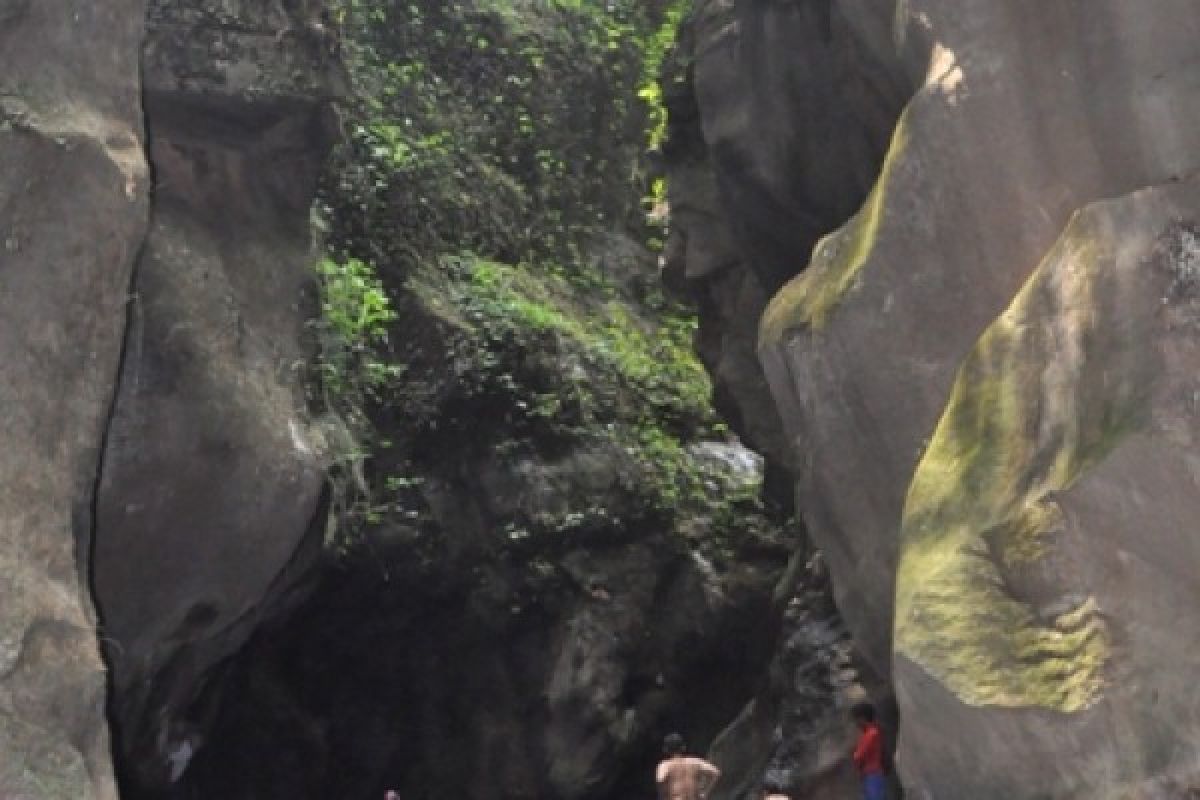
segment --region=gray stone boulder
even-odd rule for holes
[[[1053,13],[1034,3],[902,3],[893,36],[902,53],[920,49],[927,53],[924,84],[905,110],[871,197],[848,225],[816,246],[810,266],[773,299],[761,327],[761,357],[799,462],[798,501],[813,536],[827,554],[841,608],[864,651],[882,672],[888,670],[899,524],[909,481],[946,402],[955,371],[982,331],[1005,307],[1058,236],[1072,213],[1092,201],[1185,176],[1200,160],[1200,107],[1195,94],[1194,39],[1199,22],[1187,2],[1164,3],[1149,14],[1120,3],[1070,3]]]
[[[900,3],[893,38],[905,64],[923,50],[926,78],[901,117],[872,195],[849,223],[816,245],[808,269],[775,296],[761,323],[760,354],[797,460],[797,503],[831,567],[838,603],[862,650],[881,672],[893,667],[902,723],[899,765],[907,787],[919,797],[1178,796],[1195,784],[1196,735],[1188,659],[1196,644],[1192,590],[1172,566],[1194,560],[1195,543],[1187,532],[1197,498],[1191,475],[1188,326],[1194,189],[1165,189],[1200,166],[1200,71],[1194,56],[1200,20],[1188,2],[1165,2],[1150,9],[1114,2],[1037,3],[930,2]]]
[[[1006,311],[988,329],[963,363],[946,407],[911,485],[904,512],[897,583],[894,675],[903,721],[900,758],[908,786],[929,796],[1018,797],[1141,796],[1164,780],[1200,788],[1200,719],[1195,715],[1192,666],[1200,640],[1197,587],[1188,567],[1200,554],[1192,523],[1200,513],[1196,449],[1200,428],[1196,374],[1200,328],[1200,184],[1193,182],[1100,202],[1081,209]]]
[[[94,529],[94,496],[106,426],[115,388],[131,275],[147,223],[149,175],[143,149],[138,54],[143,19],[141,0],[85,1],[41,0],[0,5],[0,406],[0,691],[0,797],[115,799],[105,712],[105,676],[97,643],[87,567]]]
[[[163,786],[179,775],[203,734],[205,711],[190,706],[199,686],[273,605],[287,602],[313,544],[320,541],[324,451],[305,410],[306,320],[311,313],[309,211],[317,174],[332,136],[327,101],[339,82],[333,41],[314,11],[277,3],[55,2],[3,3],[0,13],[0,393],[5,409],[0,478],[0,796],[25,798],[116,797],[105,704],[117,726],[116,749],[138,786]],[[98,645],[103,644],[111,670],[106,677]],[[93,590],[103,628],[97,637]]]
[[[325,446],[308,413],[304,387],[310,350],[305,325],[315,312],[309,211],[333,132],[328,105],[339,72],[330,43],[303,13],[266,2],[184,4],[161,0],[150,4],[143,53],[143,88],[154,180],[151,222],[135,269],[123,360],[99,489],[93,570],[113,682],[112,711],[120,753],[136,786],[161,786],[178,779],[203,738],[210,710],[195,703],[214,669],[243,643],[250,632],[295,590],[320,548],[324,525]]]

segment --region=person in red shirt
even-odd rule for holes
[[[876,709],[869,703],[859,703],[852,708],[852,716],[860,732],[853,755],[853,760],[862,780],[863,800],[886,800],[886,786],[883,763],[883,739],[881,730],[876,720]]]

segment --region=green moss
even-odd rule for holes
[[[492,434],[506,441],[573,442],[602,437],[620,445],[641,466],[641,476],[631,476],[649,508],[670,514],[678,504],[702,498],[711,480],[698,469],[684,447],[687,441],[721,436],[722,427],[710,407],[711,382],[691,347],[697,320],[683,309],[666,306],[651,314],[595,275],[585,286],[567,277],[570,273],[533,265],[511,265],[469,256],[443,258],[441,268],[422,267],[408,285],[423,307],[432,310],[461,330],[453,361],[460,370],[453,397],[427,413],[442,433],[457,415],[473,421],[482,414],[497,421]],[[488,435],[473,424],[473,437]]]
[[[789,331],[800,328],[819,330],[826,325],[832,312],[853,288],[862,269],[873,252],[884,216],[889,187],[897,163],[906,149],[908,142],[907,110],[899,120],[878,180],[863,208],[843,229],[821,239],[814,248],[811,264],[803,273],[782,288],[767,307],[761,322],[759,338],[762,344],[778,344]]]
[[[1003,315],[987,330],[960,370],[947,406],[911,484],[905,505],[897,585],[895,650],[923,667],[968,704],[1078,711],[1094,703],[1102,689],[1111,638],[1093,599],[1086,599],[1047,620],[1009,585],[1010,572],[1038,562],[1052,551],[1063,519],[1051,495],[1068,488],[1137,424],[1141,392],[1136,379],[1088,381],[1098,359],[1088,348],[1102,348],[1116,377],[1124,365],[1111,360],[1118,347],[1097,343],[1097,334],[1105,335],[1097,297],[1110,289],[1113,253],[1105,230],[1086,217],[1077,219]]]
[[[710,408],[711,382],[690,346],[697,321],[681,309],[669,309],[654,318],[634,314],[631,304],[602,281],[581,288],[561,273],[526,265],[510,265],[472,257],[444,258],[442,269],[422,269],[409,284],[427,307],[439,309],[469,330],[477,343],[497,345],[502,342],[515,346],[514,358],[544,346],[546,337],[553,338],[559,364],[575,362],[583,366],[596,392],[622,393],[656,419],[673,416],[700,427],[717,423]],[[597,414],[615,419],[645,415],[615,408],[594,410]]]

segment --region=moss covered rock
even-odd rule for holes
[[[1200,627],[1187,610],[1196,603],[1194,582],[1176,569],[1200,552],[1181,522],[1200,511],[1190,463],[1197,433],[1188,364],[1196,357],[1196,265],[1200,263],[1200,187],[1195,184],[1148,190],[1081,209],[1013,303],[984,334],[959,373],[950,401],[916,473],[905,506],[896,602],[897,687],[902,713],[920,716],[937,707],[956,733],[996,725],[1013,736],[976,777],[945,767],[978,758],[939,734],[917,728],[904,734],[903,748],[921,763],[936,750],[943,760],[937,768],[913,770],[920,784],[969,786],[987,796],[1042,791],[1054,796],[1103,791],[1129,797],[1164,779],[1189,781],[1198,737],[1195,718],[1158,698],[1186,696],[1184,673],[1200,638]],[[1086,742],[1094,762],[1082,764],[1040,756],[1062,740]]]

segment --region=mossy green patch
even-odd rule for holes
[[[899,120],[877,182],[862,209],[844,228],[821,239],[814,248],[811,263],[807,270],[783,287],[770,302],[761,321],[759,339],[762,344],[778,344],[789,331],[801,328],[820,330],[826,325],[832,312],[853,288],[874,249],[884,217],[890,184],[898,162],[908,146],[908,111]]]
[[[423,307],[435,310],[460,330],[455,360],[462,377],[455,388],[460,403],[444,403],[429,412],[443,432],[454,414],[487,414],[505,421],[493,427],[496,436],[545,442],[603,437],[620,443],[644,468],[644,488],[652,505],[668,510],[700,490],[703,483],[684,447],[687,441],[722,436],[723,427],[710,408],[711,382],[691,347],[697,321],[690,313],[667,304],[654,313],[639,308],[613,286],[593,275],[586,287],[569,278],[570,273],[532,265],[511,265],[469,256],[443,258],[440,267],[421,267],[408,285]]]
[[[1013,571],[1037,562],[1051,552],[1063,522],[1053,494],[1068,488],[1137,424],[1143,385],[1133,361],[1105,329],[1103,310],[1114,288],[1112,237],[1101,219],[1079,215],[1005,313],[990,326],[960,370],[945,412],[911,483],[905,507],[897,584],[895,650],[923,667],[967,704],[1077,711],[1094,703],[1102,690],[1110,643],[1104,619],[1093,599],[1076,600],[1065,612],[1038,609],[1061,609],[1062,602],[1040,603],[1021,594],[1010,581]]]

